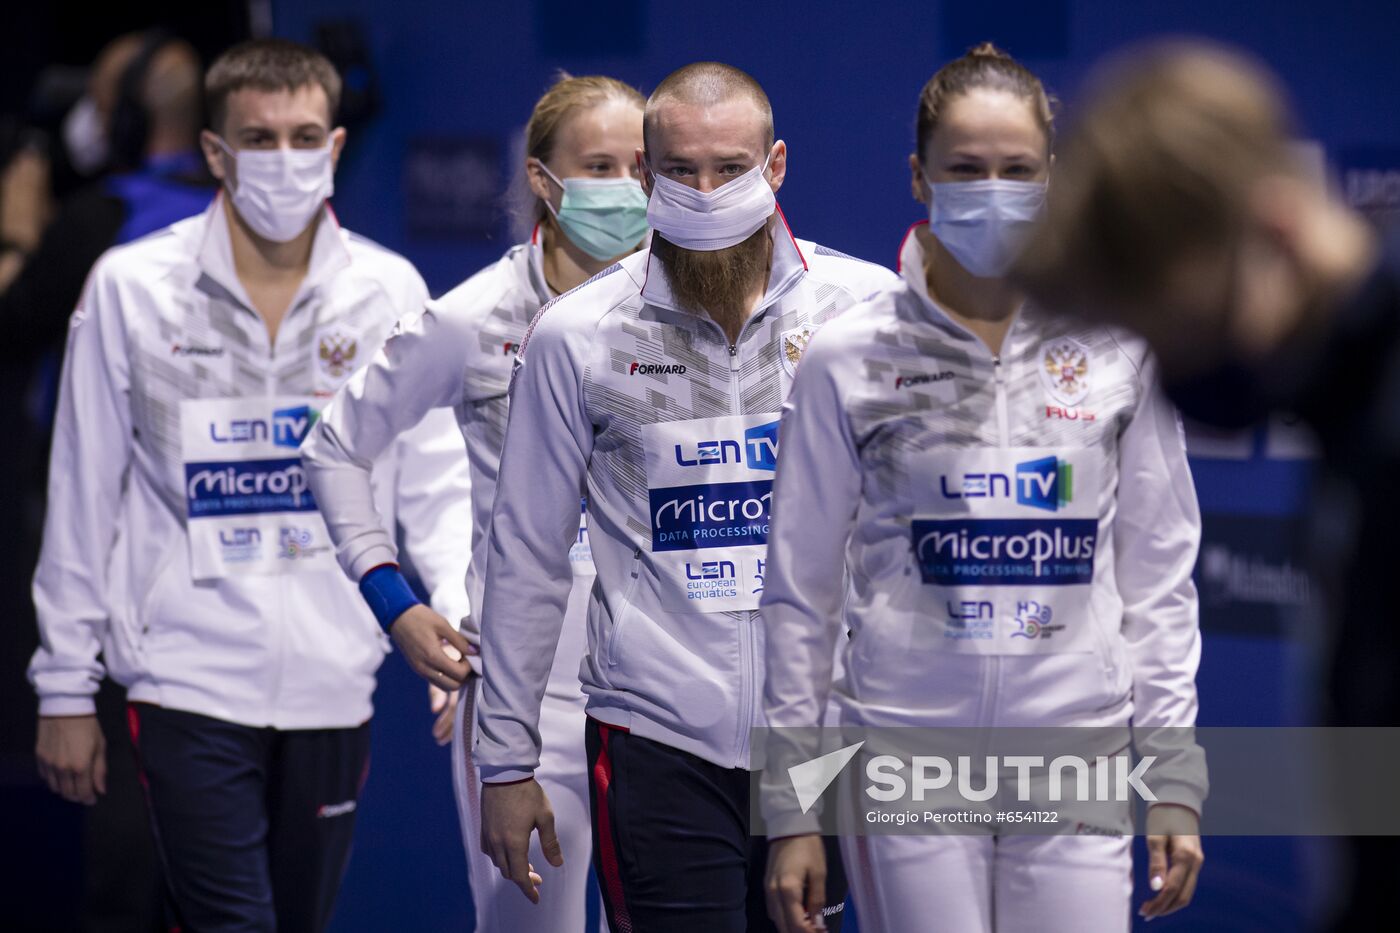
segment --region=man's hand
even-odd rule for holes
[[[531,833],[538,830],[541,848],[548,862],[555,867],[563,866],[562,852],[555,830],[553,811],[541,786],[532,778],[524,781],[502,784],[483,783],[481,797],[481,848],[506,879],[517,885],[531,902],[539,904],[542,878],[528,861],[529,846]]]
[[[105,795],[107,770],[104,738],[95,715],[65,717],[38,717],[36,752],[39,772],[50,789],[67,800],[88,805],[96,804],[98,794]]]
[[[437,715],[432,727],[433,738],[440,747],[446,745],[451,741],[458,698],[458,690],[447,692],[430,683],[428,688],[430,701],[430,712]]]
[[[389,633],[413,669],[431,684],[445,690],[457,690],[472,672],[464,657],[478,653],[453,625],[426,605],[418,604],[405,611],[390,626]]]
[[[812,933],[826,928],[821,912],[826,905],[826,858],[822,839],[819,835],[809,834],[778,839],[770,842],[765,884],[768,915],[781,933]]]
[[[1204,857],[1199,832],[1199,819],[1195,812],[1183,806],[1168,804],[1157,804],[1149,808],[1147,819],[1147,843],[1149,854],[1149,885],[1158,894],[1139,908],[1139,914],[1148,920],[1172,913],[1188,905],[1193,898]]]

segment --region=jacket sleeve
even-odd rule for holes
[[[483,679],[478,716],[477,758],[484,782],[508,782],[528,777],[539,765],[539,711],[560,636],[572,578],[569,551],[578,534],[580,496],[593,446],[593,428],[585,407],[583,388],[584,360],[592,334],[572,334],[555,320],[565,309],[547,305],[538,314],[521,348],[510,394],[510,408],[487,544],[487,563],[481,622]]]
[[[116,534],[127,473],[132,460],[132,423],[129,402],[128,350],[114,283],[101,261],[93,271],[71,321],[61,379],[52,446],[43,539],[33,589],[41,643],[30,664],[29,676],[40,698],[40,716],[86,715],[95,712],[93,697],[104,674],[98,658],[111,618],[107,601],[108,565]]]
[[[1161,801],[1186,805],[1199,814],[1208,789],[1204,751],[1195,743],[1194,730],[1198,706],[1195,681],[1201,650],[1197,594],[1192,575],[1200,542],[1201,518],[1188,463],[1181,421],[1157,384],[1154,362],[1148,357],[1141,370],[1142,393],[1137,411],[1121,436],[1117,512],[1113,528],[1118,589],[1123,602],[1122,633],[1132,665],[1135,739],[1142,754],[1157,754],[1157,780],[1147,782]]]
[[[464,353],[457,334],[439,309],[430,304],[420,315],[403,318],[373,360],[342,386],[300,447],[309,482],[345,573],[356,582],[377,565],[398,562],[393,532],[376,510],[371,482],[372,465],[395,444],[397,438],[420,423],[431,409],[454,405],[461,394]]]
[[[464,580],[470,556],[472,522],[469,472],[464,442],[451,409],[437,408],[430,410],[417,425],[397,438],[399,469],[395,494],[397,515],[409,559],[427,591],[432,608],[456,625],[470,613]]]
[[[788,767],[820,755],[818,740],[832,681],[834,650],[843,627],[842,616],[846,593],[845,552],[854,524],[862,483],[859,453],[833,369],[841,357],[837,331],[823,328],[813,340],[800,365],[782,416],[778,465],[774,485],[772,522],[761,612],[766,635],[766,672],[764,707],[769,729],[760,804],[770,838],[819,831],[816,810],[803,814],[787,778]]]

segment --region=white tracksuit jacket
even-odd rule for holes
[[[375,672],[389,645],[356,588],[338,571],[296,449],[325,400],[368,359],[400,316],[421,309],[427,289],[408,261],[340,228],[327,207],[320,219],[306,279],[283,320],[274,346],[235,273],[223,197],[204,213],[106,253],[94,267],[71,325],[58,405],[43,545],[33,587],[42,642],[29,668],[43,715],[89,714],[104,669],[138,700],[252,726],[288,729],[354,727],[370,718]],[[464,557],[443,541],[470,519],[460,440],[446,411],[423,422],[376,466],[376,494],[384,515],[404,518],[417,569],[443,612],[465,612]]]
[[[458,537],[470,536],[471,558],[465,581],[472,614],[454,619],[471,644],[480,646],[478,614],[485,575],[487,529],[495,496],[508,409],[507,392],[516,352],[533,317],[551,295],[542,268],[541,232],[537,227],[529,242],[513,246],[503,257],[400,323],[370,365],[355,375],[328,408],[301,448],[309,479],[338,549],[341,565],[353,580],[394,557],[393,541],[376,515],[369,492],[368,463],[429,407],[451,406],[465,441],[471,474],[472,522]],[[576,541],[570,551],[572,578],[567,610],[538,721],[543,743],[540,780],[553,805],[565,867],[552,874],[539,904],[530,903],[503,877],[480,848],[480,776],[471,765],[474,699],[481,686],[476,678],[462,693],[453,738],[453,775],[478,931],[581,930],[585,924],[592,833],[588,818],[588,783],[579,670],[585,647],[585,610],[594,575],[585,527],[580,526],[575,500]],[[544,863],[536,843],[531,859]],[[479,674],[480,657],[468,659]]]
[[[766,710],[770,726],[817,726],[832,686],[831,657],[842,624],[849,626],[844,675],[830,697],[846,722],[872,726],[1123,726],[1195,726],[1200,643],[1196,592],[1191,577],[1200,537],[1200,517],[1178,417],[1158,388],[1144,343],[1025,308],[1012,325],[999,358],[931,301],[924,282],[922,247],[912,230],[901,252],[902,284],[842,316],[813,341],[783,415],[769,570],[762,607],[768,635]],[[1158,798],[1200,810],[1206,791],[1203,755],[1193,742],[1158,750]],[[791,794],[764,795],[771,836],[813,830],[816,817],[767,810],[776,801],[790,810]],[[839,571],[850,569],[849,599]]]
[[[400,323],[370,365],[355,375],[313,428],[302,449],[309,481],[322,507],[344,571],[357,582],[373,567],[395,560],[394,540],[376,514],[366,479],[367,465],[431,408],[452,407],[466,445],[472,488],[471,559],[466,572],[466,590],[472,611],[480,606],[484,577],[486,531],[496,493],[501,450],[507,422],[507,391],[518,346],[533,316],[550,297],[541,266],[542,249],[537,229],[529,242],[515,246],[500,259]],[[570,603],[577,616],[564,628],[550,682],[550,694],[572,702],[579,698],[578,669],[584,650],[583,609],[593,573],[585,528],[579,527],[570,557],[576,592]],[[473,613],[453,618],[471,643],[479,646],[479,627]],[[479,658],[470,661],[479,670]]]
[[[580,487],[586,484],[590,538],[598,579],[588,606],[588,655],[581,673],[590,716],[730,768],[749,766],[749,729],[760,717],[763,645],[756,612],[764,574],[769,491],[776,454],[776,421],[797,360],[815,327],[894,280],[887,270],[794,238],[778,223],[767,292],[733,348],[714,321],[678,308],[659,262],[647,250],[624,260],[541,309],[521,349],[490,529],[482,619],[484,686],[480,699],[477,759],[485,781],[522,779],[539,765],[537,716],[569,589],[568,555]]]

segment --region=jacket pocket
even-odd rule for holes
[[[607,639],[606,652],[607,662],[610,667],[618,664],[620,659],[622,630],[631,612],[631,607],[639,582],[642,553],[639,549],[634,551],[630,572],[630,578],[625,592],[613,615],[612,625]]]
[[[135,621],[138,627],[136,635],[138,642],[144,642],[159,628],[156,624],[159,614],[169,601],[169,593],[172,587],[171,580],[180,564],[181,553],[187,553],[187,542],[182,538],[176,538],[162,556],[155,572],[150,576],[140,597]]]
[[[1111,705],[1119,699],[1122,693],[1121,679],[1124,667],[1128,664],[1126,652],[1123,648],[1121,635],[1116,631],[1111,631],[1101,623],[1097,612],[1091,610],[1090,621],[1093,626],[1098,646],[1097,654],[1103,687],[1103,695],[1107,705]]]

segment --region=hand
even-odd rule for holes
[[[92,805],[96,803],[98,795],[105,795],[107,770],[104,737],[95,715],[66,717],[38,717],[36,752],[39,772],[50,789],[69,801]]]
[[[431,712],[437,715],[432,727],[432,736],[439,746],[447,745],[451,741],[458,698],[458,690],[447,692],[430,683],[428,688]]]
[[[1195,812],[1183,806],[1170,804],[1158,804],[1149,807],[1147,820],[1149,863],[1149,883],[1158,894],[1140,907],[1139,914],[1148,920],[1172,913],[1188,905],[1193,898],[1204,857],[1199,832],[1199,819]]]
[[[826,904],[826,857],[821,835],[809,834],[778,839],[770,842],[765,885],[768,914],[781,933],[810,933],[826,929],[822,911]]]
[[[50,166],[47,157],[33,148],[25,147],[16,153],[0,175],[0,238],[31,252],[37,247],[51,216]]]
[[[553,867],[563,866],[562,852],[555,830],[553,812],[547,797],[538,782],[532,778],[525,781],[501,784],[484,783],[480,799],[482,820],[481,848],[506,879],[517,885],[531,902],[539,904],[539,889],[543,879],[528,861],[529,846],[531,833],[538,830],[542,852]]]
[[[453,625],[426,605],[418,604],[405,611],[390,626],[389,633],[413,669],[430,683],[444,690],[457,690],[471,673],[471,668],[463,658],[478,653]]]

